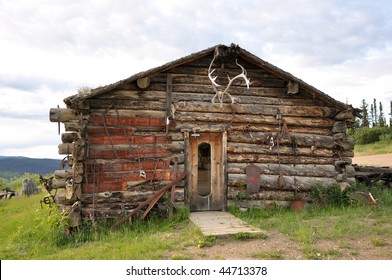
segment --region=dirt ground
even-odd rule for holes
[[[212,246],[206,246],[202,248],[195,246],[190,246],[186,248],[181,252],[177,252],[168,258],[178,258],[212,260],[221,259],[231,260],[236,259],[278,259],[289,260],[312,259],[321,259],[326,260],[330,259],[347,260],[392,260],[392,237],[381,239],[376,235],[372,236],[341,239],[337,241],[323,240],[316,240],[311,244],[301,244],[293,241],[276,229],[268,232],[268,238],[262,239],[239,240],[232,237],[218,237],[212,244]],[[353,164],[377,166],[387,166],[392,167],[392,154],[385,154],[381,155],[363,156],[353,158]],[[188,226],[195,226],[191,224]]]
[[[198,260],[247,260],[258,259],[281,260],[307,260],[311,259],[330,260],[392,260],[392,236],[389,240],[381,239],[377,242],[377,236],[372,237],[339,239],[339,241],[321,240],[317,240],[311,244],[301,244],[292,240],[277,230],[270,230],[266,239],[259,238],[247,240],[239,240],[232,237],[217,237],[210,247],[207,246],[200,248],[196,246],[190,246],[179,252],[167,257],[170,258],[181,258]]]
[[[388,154],[377,155],[363,156],[358,156],[353,158],[353,164],[363,165],[374,166],[387,166],[392,167],[392,153]]]

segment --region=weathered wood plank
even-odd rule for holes
[[[61,139],[63,143],[71,143],[77,141],[79,138],[78,134],[75,132],[65,132],[67,133],[62,133],[61,135]]]
[[[129,109],[136,110],[145,110],[147,107],[149,110],[160,111],[165,111],[165,103],[162,101],[155,101],[142,99],[140,98],[136,100],[132,99],[115,99],[117,100],[111,99],[93,99],[89,101],[91,109],[105,109],[111,106],[115,106],[119,110]]]
[[[113,172],[130,171],[135,170],[133,171],[146,170],[151,170],[168,169],[170,166],[170,160],[164,159],[166,160],[145,161],[137,162],[139,161],[131,162],[124,162],[112,163],[112,161],[105,163],[92,163],[87,165],[87,172],[91,173],[92,172]]]
[[[185,144],[181,141],[173,141],[172,143],[166,144],[147,144],[149,143],[141,144],[115,144],[111,145],[107,144],[99,145],[101,144],[92,144],[88,147],[91,151],[102,150],[128,150],[135,152],[139,151],[140,150],[169,150],[175,152],[179,152],[183,151],[184,145]]]
[[[335,177],[338,173],[335,169],[334,165],[299,164],[295,165],[291,164],[290,165],[284,164],[276,164],[272,163],[264,164],[257,163],[254,165],[260,168],[261,175],[277,175],[292,176],[315,177]],[[228,173],[233,174],[245,174],[246,167],[250,164],[246,163],[228,163]]]
[[[212,122],[233,123],[261,124],[274,125],[278,126],[278,122],[275,117],[271,116],[265,116],[261,115],[257,117],[253,116],[236,114],[212,113],[188,112],[176,112],[175,117],[176,120],[185,122],[196,121]],[[327,118],[315,118],[289,117],[285,117],[288,126],[303,126],[310,127],[331,128],[335,122],[331,119]]]
[[[294,106],[323,106],[323,103],[318,100],[308,99],[303,99],[283,98],[278,98],[263,96],[259,96],[255,94],[255,90],[253,88],[246,95],[245,92],[241,95],[235,93],[231,94],[237,99],[237,103],[242,104],[258,104],[271,105]],[[206,93],[190,93],[175,92],[173,95],[173,102],[188,101],[210,102],[215,94],[214,92]],[[286,89],[280,89],[264,88],[262,94],[271,96],[278,95],[283,95]]]
[[[89,119],[89,124],[99,125],[100,126],[104,125],[111,126],[144,126],[161,127],[165,127],[166,123],[165,118],[157,117],[135,117],[129,116],[131,117],[119,116],[121,117],[106,115],[105,117],[92,115]],[[137,111],[133,113],[137,116]]]
[[[258,154],[240,153],[234,154],[229,152],[227,156],[228,158],[228,162],[233,163],[247,163],[251,162],[256,163],[271,163],[278,164],[280,159],[281,164],[295,164],[293,165],[302,164],[325,164],[330,165],[334,163],[336,159],[332,157],[322,157],[300,156],[295,157],[288,155],[289,156],[281,155],[280,157],[263,154]]]
[[[327,186],[337,183],[335,178],[317,177],[312,177],[290,176],[284,176],[286,183],[285,187],[280,187],[278,183],[278,175],[260,175],[260,183],[262,188],[269,189],[294,190],[294,186],[298,186],[301,191],[308,191],[317,184]],[[228,186],[243,186],[246,182],[246,174],[228,174]]]
[[[91,150],[93,149],[89,150],[89,157],[92,158],[110,159],[114,159],[118,157],[124,159],[128,159],[135,158],[133,159],[144,158],[163,158],[168,157],[172,155],[172,152],[168,150],[162,149],[145,149],[131,150],[133,151],[127,150],[115,150],[117,151],[109,150]]]
[[[49,118],[51,122],[62,122],[74,120],[78,120],[81,118],[80,117],[75,111],[71,109],[59,108],[51,108],[49,114]]]
[[[291,145],[294,138],[298,147],[310,147],[315,144],[318,147],[329,148],[333,148],[335,144],[333,136],[327,136],[315,134],[308,134],[290,133],[289,137],[285,137],[280,140],[281,145]],[[264,143],[266,144],[271,136],[275,137],[277,132],[273,131],[269,132],[255,132],[231,131],[228,135],[228,141],[230,142],[259,144]],[[312,130],[316,133],[317,131]]]
[[[231,104],[213,104],[210,102],[195,102],[190,101],[186,102],[174,103],[175,109],[178,111],[186,112],[223,113],[231,113],[235,112],[237,114],[264,115],[275,116],[279,113],[283,115],[284,117],[289,116],[293,116],[310,117],[314,118],[319,117],[325,118],[332,117],[337,113],[336,109],[329,107],[307,106],[285,106],[281,105],[277,106],[273,105],[262,105],[256,106],[253,104],[237,104],[239,103]]]
[[[100,100],[106,100],[104,99],[113,100],[117,100],[115,99],[124,100],[136,100],[140,99],[145,100],[165,100],[166,98],[166,94],[165,90],[159,91],[154,91],[150,90],[146,91],[140,90],[114,90],[109,93],[101,95],[96,96],[95,98],[91,100],[95,104],[99,104]],[[95,103],[94,102],[94,100],[98,100]]]
[[[169,135],[167,138],[164,134],[164,136],[123,136],[113,135],[115,136],[90,136],[89,139],[89,143],[92,144],[100,144],[104,145],[113,144],[113,145],[120,144],[167,144],[171,143],[171,139]]]
[[[203,131],[228,131],[228,133],[238,132],[251,133],[256,132],[277,133],[279,130],[279,126],[275,123],[266,124],[238,123],[225,123],[217,124],[212,122],[194,121],[180,121],[176,120],[174,128],[173,126],[173,131],[181,131],[187,128],[190,130],[193,128],[197,128]],[[328,136],[332,136],[333,134],[330,128],[323,128],[317,127],[317,130],[313,127],[299,126],[289,126],[288,129],[290,133],[315,135]]]
[[[271,150],[267,145],[263,145],[242,143],[235,143],[229,142],[227,149],[228,153],[246,153],[257,154],[276,155],[280,152],[280,155],[305,156],[322,157],[333,157],[333,152],[331,149],[319,148],[312,150],[311,147],[305,148],[297,147],[295,150],[293,147],[289,147],[280,145],[279,150],[275,145]]]
[[[137,171],[110,172],[106,172],[92,173],[87,174],[88,180],[90,182],[105,182],[120,183],[130,181],[149,180],[147,181],[153,180],[166,181],[171,180],[172,175],[172,171],[157,170],[149,171],[145,171],[142,175],[138,169]]]

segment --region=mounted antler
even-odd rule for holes
[[[212,74],[216,69],[211,70],[213,64],[215,59],[216,59],[217,55],[214,55],[214,57],[208,69],[208,76],[212,83],[213,88],[215,93],[216,93],[211,101],[214,105],[216,97],[222,105],[224,95],[227,94],[231,100],[231,103],[235,103],[235,98],[233,97],[227,92],[230,87],[234,81],[235,80],[239,78],[243,78],[245,81],[247,88],[248,89],[249,89],[250,83],[250,79],[247,78],[247,73],[245,69],[236,60],[235,63],[242,69],[241,73],[232,78],[230,78],[228,74],[227,77],[229,81],[229,82],[225,89],[222,91],[223,90],[218,90],[217,87],[222,87],[222,85],[219,85],[215,80],[219,77],[217,76],[212,77]]]

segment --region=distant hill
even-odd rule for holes
[[[60,169],[61,160],[53,159],[42,159],[23,157],[16,157],[0,156],[0,177],[4,178],[9,179],[15,176],[19,176],[25,173],[38,173],[44,175],[52,173],[56,170]]]

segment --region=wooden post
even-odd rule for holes
[[[173,211],[174,207],[175,197],[176,185],[173,185],[172,189],[171,187],[170,204],[169,215],[169,219],[172,219],[173,215]],[[173,175],[174,173],[173,180],[175,180],[177,179],[178,167],[178,159],[176,156],[174,159],[174,168]]]

